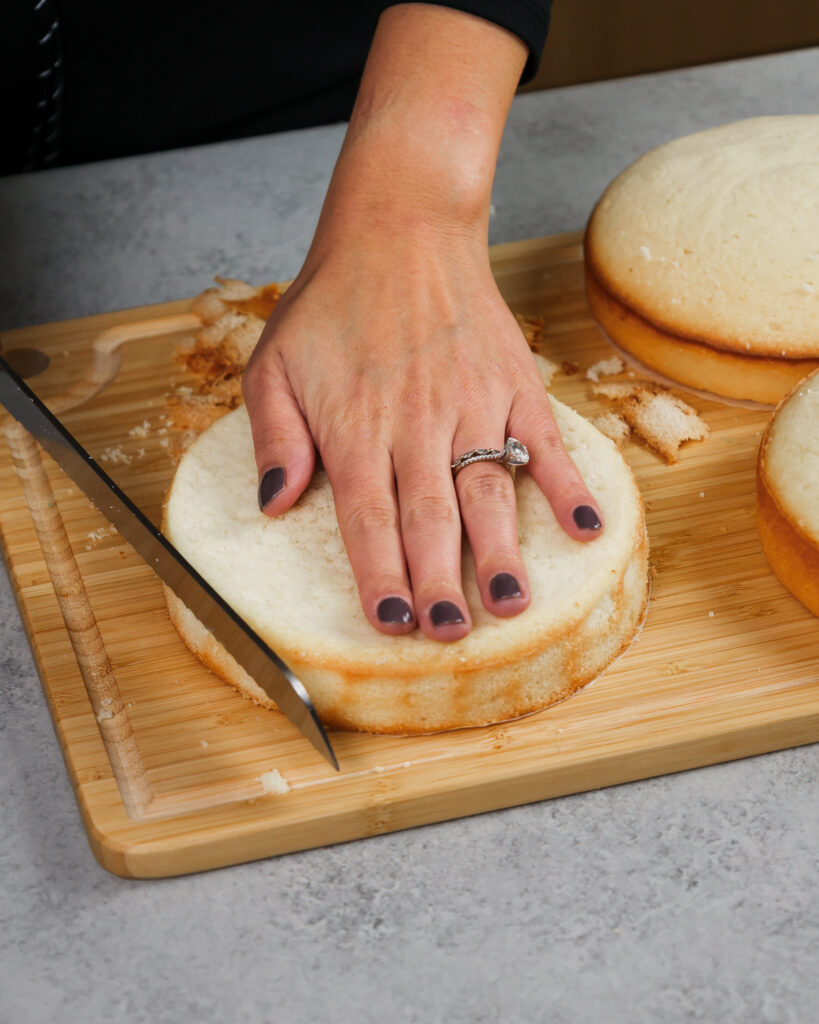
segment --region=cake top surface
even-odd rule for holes
[[[463,566],[464,591],[473,616],[473,630],[464,640],[448,645],[428,639],[419,630],[407,636],[387,637],[370,626],[361,609],[357,588],[337,524],[331,488],[324,472],[318,472],[307,491],[291,510],[276,519],[265,516],[257,507],[257,474],[247,413],[243,406],[208,427],[182,458],[166,501],[163,529],[180,551],[248,622],[282,655],[319,664],[372,671],[380,665],[400,673],[457,667],[459,663],[488,664],[520,655],[545,636],[562,634],[587,616],[616,580],[623,574],[644,532],[642,502],[632,474],[615,445],[578,414],[552,399],[555,414],[569,452],[601,506],[607,527],[591,544],[574,541],[561,530],[539,488],[525,472],[518,472],[516,484],[520,540],[533,594],[532,605],[518,617],[500,620],[486,611],[480,601],[471,553],[464,543]]]
[[[816,543],[819,544],[819,370],[802,381],[777,409],[770,423],[764,442],[764,471],[769,485],[793,522]]]
[[[677,138],[643,155],[611,183],[592,212],[586,239],[586,256],[593,273],[611,295],[661,329],[720,348],[744,354],[792,358],[819,356],[819,114],[751,118]]]

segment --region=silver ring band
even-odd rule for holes
[[[500,463],[513,471],[515,467],[527,464],[529,460],[529,454],[526,446],[513,437],[507,437],[503,450],[482,448],[471,450],[463,454],[452,463],[451,468],[454,475],[467,466],[474,463],[490,461]]]

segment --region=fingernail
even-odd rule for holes
[[[262,509],[284,488],[285,482],[285,472],[283,467],[274,467],[265,472],[260,482],[258,492],[258,500],[260,509]]]
[[[501,601],[507,599],[521,596],[520,584],[514,576],[508,573],[498,573],[490,580],[490,593],[493,601]]]
[[[399,597],[389,597],[382,600],[377,607],[377,616],[380,622],[387,624],[407,624],[413,621],[413,615],[410,607],[407,602]]]
[[[439,627],[451,624],[456,624],[463,623],[465,620],[460,610],[454,603],[447,601],[439,601],[433,605],[430,611],[430,616],[433,626]]]
[[[596,512],[592,507],[586,505],[582,505],[575,508],[573,512],[573,518],[576,524],[580,529],[591,530],[599,530],[602,524]]]

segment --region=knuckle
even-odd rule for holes
[[[449,526],[460,519],[458,508],[451,498],[444,495],[431,493],[417,495],[408,500],[402,508],[402,521],[406,532],[419,532],[427,530],[431,525],[436,527]]]
[[[549,407],[540,406],[535,409],[527,412],[525,419],[527,426],[527,436],[534,442],[530,446],[530,454],[547,458],[551,461],[558,460],[567,461],[568,455],[560,431]]]
[[[350,538],[360,539],[399,529],[397,511],[393,503],[372,498],[355,498],[344,503],[339,517],[343,532]]]
[[[481,506],[490,505],[496,506],[509,504],[513,494],[511,477],[507,470],[496,467],[467,467],[464,471],[460,472],[456,480],[456,484],[460,500],[464,504]]]
[[[254,446],[257,452],[277,452],[305,446],[305,431],[301,424],[290,421],[277,420],[267,422],[261,425],[255,424],[253,428]]]
[[[542,456],[547,458],[551,461],[565,461],[568,457],[560,433],[553,424],[550,430],[541,430],[538,434],[538,443]]]

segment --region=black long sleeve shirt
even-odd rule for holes
[[[126,5],[103,0],[12,0],[3,8],[6,31],[0,38],[0,78],[5,110],[0,155],[0,174],[107,158],[348,120],[379,14],[398,0],[349,4],[292,0],[286,4],[259,0],[230,0],[207,6],[199,0],[146,0]],[[548,31],[551,0],[440,0],[444,5],[481,16],[517,34],[530,50],[522,82],[535,75]]]

